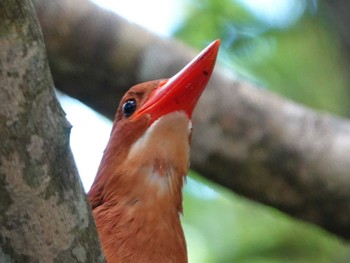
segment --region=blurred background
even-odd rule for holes
[[[94,0],[97,4],[114,11],[132,22],[136,23],[163,37],[176,38],[199,50],[214,39],[221,38],[222,44],[218,61],[240,77],[248,79],[261,87],[316,109],[329,112],[346,117],[350,117],[350,95],[348,73],[346,74],[347,60],[342,52],[341,41],[331,25],[322,1],[312,0],[172,0],[168,1],[154,0],[145,1],[135,0],[122,1]],[[188,246],[189,261],[193,263],[246,262],[252,263],[273,262],[350,262],[350,246],[334,236],[320,229],[293,219],[271,208],[249,201],[203,179],[191,171],[184,192],[184,212],[183,223]],[[111,122],[72,98],[59,94],[60,99],[69,120],[73,126],[71,137],[71,145],[84,187],[87,192],[95,176],[102,153],[109,137]]]

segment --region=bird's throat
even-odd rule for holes
[[[157,195],[163,199],[167,196],[171,197],[175,203],[181,202],[181,190],[184,177],[186,176],[189,164],[189,139],[191,132],[191,122],[185,113],[181,112],[173,112],[155,121],[146,131],[143,136],[138,139],[132,146],[129,151],[126,161],[128,165],[135,168],[134,173],[140,175],[144,181],[142,185],[152,191],[153,195]],[[147,196],[153,196],[150,192]]]
[[[100,235],[110,236],[111,241],[103,244],[105,253],[108,259],[110,253],[116,253],[113,257],[117,257],[118,251],[132,251],[137,254],[151,253],[143,256],[153,260],[148,262],[158,262],[155,256],[171,256],[175,259],[180,253],[182,258],[186,256],[186,247],[183,232],[181,227],[179,215],[182,211],[182,187],[189,165],[189,138],[191,131],[191,122],[185,113],[179,112],[173,112],[162,117],[153,123],[140,138],[134,142],[123,160],[112,167],[104,167],[104,173],[109,173],[108,183],[104,183],[101,205],[95,208],[93,212]],[[165,254],[154,248],[161,246]],[[129,245],[132,249],[123,247]],[[170,239],[172,244],[167,243]]]

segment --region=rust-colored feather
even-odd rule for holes
[[[109,263],[120,262],[160,262],[187,263],[186,243],[180,221],[180,215],[182,211],[182,188],[189,164],[189,147],[191,135],[191,117],[194,108],[211,75],[215,62],[220,42],[216,40],[181,71],[169,80],[152,81],[134,86],[123,96],[117,111],[110,138],[105,151],[96,177],[88,196],[92,209],[99,235],[106,258]]]
[[[149,120],[146,116],[136,121],[123,120],[120,106],[117,113],[110,140],[104,153],[96,179],[88,195],[106,258],[108,262],[187,262],[186,245],[178,214],[182,212],[182,200],[181,191],[183,179],[187,172],[188,162],[189,140],[188,142],[189,131],[187,127],[190,121],[185,114],[176,113],[162,126],[160,122],[153,124],[158,126],[151,136],[150,140],[144,144],[139,142],[149,128]],[[160,82],[156,81],[136,86],[129,91],[121,101],[121,105],[130,98],[135,98],[141,106],[144,99]],[[139,147],[132,152],[132,146]],[[175,129],[171,128],[166,129],[174,125]]]

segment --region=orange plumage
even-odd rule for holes
[[[180,215],[182,211],[182,187],[189,165],[189,150],[191,131],[191,116],[194,108],[211,75],[215,62],[220,42],[216,40],[180,72],[171,79],[146,82],[133,87],[123,96],[117,111],[110,139],[105,150],[97,175],[88,195],[104,252],[108,263],[121,262],[187,262],[186,244],[180,221]]]

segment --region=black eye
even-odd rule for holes
[[[132,99],[128,100],[124,103],[122,107],[123,113],[124,116],[127,117],[131,116],[135,111],[136,109],[136,100]]]

